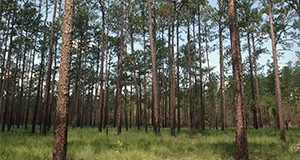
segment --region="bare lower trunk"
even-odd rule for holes
[[[70,82],[70,66],[71,58],[72,36],[73,26],[74,4],[74,0],[66,0],[65,2],[64,17],[62,37],[62,44],[61,53],[59,78],[58,87],[58,95],[56,111],[56,116],[54,138],[54,145],[53,160],[66,160],[67,150],[67,139],[68,113]]]
[[[268,0],[269,10],[270,29],[271,35],[272,45],[272,49],[274,65],[275,83],[275,96],[276,100],[277,110],[279,121],[280,135],[280,139],[285,142],[286,141],[285,134],[284,118],[283,114],[282,99],[281,95],[280,82],[279,73],[277,56],[276,45],[276,38],[274,30],[273,21],[272,4],[271,0]]]
[[[256,56],[254,36],[253,34],[251,35],[252,41],[253,54],[254,72],[255,85],[256,91],[256,102],[258,117],[258,123],[261,128],[263,127],[262,118],[260,103],[260,99],[259,82],[257,72],[257,64],[256,60],[257,58]]]
[[[254,85],[253,70],[252,57],[250,43],[250,34],[248,30],[247,32],[247,36],[248,50],[249,60],[250,72],[250,76],[251,92],[251,109],[253,117],[253,127],[256,129],[258,129],[258,124],[257,113],[257,109],[255,103],[255,92]]]
[[[240,49],[240,44],[238,27],[237,8],[237,2],[234,0],[228,0],[228,15],[229,19],[230,37],[231,42],[232,60],[233,69],[234,85],[234,100],[235,104],[236,124],[236,157],[234,158],[244,160],[248,159],[247,135],[247,131],[245,111],[244,104],[244,84],[243,78],[242,65]]]
[[[124,37],[123,33],[124,27],[124,18],[122,15],[120,18],[121,23],[120,30],[121,28],[120,43],[120,49],[118,59],[118,80],[117,87],[118,85],[117,100],[117,105],[118,125],[118,129],[117,133],[119,134],[121,133],[122,117],[122,73],[123,57],[123,53]],[[121,12],[123,16],[124,14],[124,0],[121,0]]]
[[[152,23],[151,4],[151,0],[148,0],[148,21],[149,27],[150,45],[151,54],[152,70],[152,78],[153,96],[153,103],[154,119],[154,130],[156,134],[156,135],[160,135],[160,131],[159,110],[159,102],[158,97],[159,92],[158,85],[157,76],[156,57],[155,44],[153,37]]]

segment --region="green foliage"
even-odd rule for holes
[[[95,129],[90,128],[78,129],[69,128],[68,143],[68,159],[86,159],[90,160],[97,159],[182,159],[233,159],[235,147],[235,134],[234,129],[229,129],[223,132],[214,130],[205,130],[190,137],[188,133],[188,129],[184,128],[175,138],[169,135],[169,129],[162,129],[162,136],[158,137],[153,134],[140,131],[133,129],[120,135],[116,135],[115,129],[109,129],[109,136],[104,133],[100,133]],[[0,157],[2,160],[37,159],[52,159],[53,143],[53,136],[50,132],[47,136],[29,134],[20,129],[13,128],[13,132],[1,133],[0,144]],[[259,130],[248,130],[250,159],[295,159],[300,156],[300,153],[293,150],[300,139],[296,136],[300,129],[290,129],[287,133],[287,144],[281,144],[277,137],[277,131],[273,129],[263,129]]]

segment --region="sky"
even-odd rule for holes
[[[292,61],[293,63],[299,60],[296,55],[295,51],[300,51],[300,46],[298,46],[295,44],[294,44],[290,51],[281,51],[285,54],[279,58],[278,59],[279,67],[281,68],[284,66],[286,66],[287,62]],[[266,65],[268,60],[273,63],[272,48],[271,43],[271,39],[269,39],[262,45],[268,49],[269,53],[270,54],[263,54],[259,57],[258,62],[260,65],[261,66],[265,66]],[[213,52],[209,55],[210,60],[210,64],[213,66],[215,66],[214,72],[218,72],[219,74],[219,52],[218,50]],[[217,0],[210,0],[209,2],[213,7],[217,7]],[[242,55],[243,61],[244,62],[246,57],[248,56],[248,52],[246,51],[242,51]],[[267,69],[266,67],[262,67],[264,68],[259,72],[264,73],[268,70]],[[246,40],[241,40],[241,48],[245,41]],[[281,49],[280,45],[277,45],[277,50]],[[229,45],[228,43],[224,45]]]

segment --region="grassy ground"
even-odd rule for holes
[[[69,128],[68,141],[68,150],[67,154],[68,159],[72,159],[77,160],[81,159],[90,160],[98,159],[109,160],[136,160],[145,160],[182,159],[190,160],[203,159],[207,160],[210,159],[214,160],[221,159],[234,159],[235,145],[235,133],[233,129],[228,129],[224,132],[213,130],[206,130],[198,133],[190,137],[186,129],[181,132],[176,138],[170,136],[169,129],[163,129],[161,137],[156,137],[151,130],[147,134],[142,130],[133,129],[126,132],[124,129],[122,135],[117,135],[115,129],[109,129],[109,135],[106,135],[105,132],[100,134],[96,128],[86,128],[80,129]],[[53,134],[49,133],[46,137],[39,134],[33,135],[21,129],[13,128],[11,132],[5,133],[0,133],[0,160],[43,159],[52,159],[53,145]],[[274,129],[262,129],[258,130],[248,129],[248,143],[250,159],[275,159],[300,160],[300,152],[296,152],[294,148],[300,140],[300,129],[291,129],[286,132],[287,139],[287,143],[283,144],[279,140],[278,130],[275,134]]]

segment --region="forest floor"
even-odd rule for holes
[[[127,131],[123,128],[121,135],[117,135],[116,129],[110,128],[107,136],[105,130],[103,133],[99,133],[97,128],[87,128],[82,129],[78,128],[69,128],[68,141],[68,146],[67,159],[80,160],[95,160],[99,159],[106,160],[157,160],[172,159],[201,160],[234,159],[235,149],[235,131],[233,128],[222,131],[206,129],[206,130],[197,132],[192,136],[190,136],[187,128],[182,129],[176,138],[170,136],[170,129],[162,129],[162,135],[159,137],[155,136],[152,130],[149,130],[147,134],[142,127],[140,130],[134,128]],[[53,147],[53,132],[49,133],[45,136],[38,134],[34,135],[23,129],[12,128],[11,132],[0,133],[0,160],[17,160],[52,159]],[[248,146],[250,155],[249,159],[257,159],[300,160],[300,151],[295,148],[300,141],[300,128],[296,129],[291,129],[286,132],[287,143],[280,142],[278,130],[264,128],[258,130],[252,129],[248,129]]]

